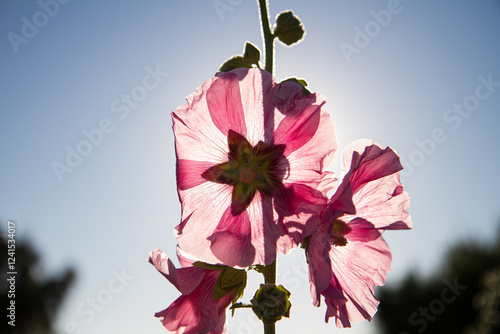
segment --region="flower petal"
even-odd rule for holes
[[[351,322],[357,323],[368,319],[370,322],[371,316],[366,311],[355,302],[342,298],[338,299],[324,299],[327,306],[327,310],[325,316],[325,321],[328,322],[328,319],[332,317],[336,317],[336,326],[339,328],[351,328]]]
[[[206,94],[198,92],[194,94],[202,94],[196,97],[200,102],[193,104],[186,103],[178,108],[172,113],[173,127],[175,138],[175,144],[177,160],[185,159],[186,160],[210,162],[216,164],[224,162],[227,158],[227,137],[219,131],[212,121],[206,106]]]
[[[208,239],[216,228],[225,211],[231,206],[231,199],[232,187],[224,184],[209,182],[205,182],[199,186],[180,192],[182,203],[182,222],[176,227],[177,233],[177,242],[183,250],[199,261],[215,264],[221,264],[220,260],[217,259],[210,249],[211,242]]]
[[[235,131],[244,136],[246,136],[247,132],[244,112],[241,99],[239,82],[238,77],[235,73],[227,72],[219,72],[216,76],[217,78],[207,90],[207,106],[213,122],[220,131],[227,137],[229,130]]]
[[[257,194],[247,210],[252,227],[251,232],[251,239],[255,249],[255,259],[254,263],[268,265],[274,262],[276,258],[277,251],[282,245],[278,246],[280,238],[286,235],[284,227],[272,205],[272,201],[267,197],[261,195],[261,194]]]
[[[327,203],[327,198],[318,190],[312,188],[307,185],[296,183],[291,184],[279,191],[274,200],[275,202],[276,211],[281,215],[285,217],[298,214],[302,212],[309,213],[320,213]]]
[[[211,242],[210,248],[215,256],[223,263],[231,267],[235,266],[246,267],[253,263],[255,256],[255,249],[251,242],[251,222],[250,224],[248,213],[245,211],[235,217],[232,213],[232,210],[228,208],[222,217],[217,227],[211,236],[208,238]]]
[[[352,190],[350,182],[345,182],[345,177],[344,179],[337,189],[335,193],[330,200],[327,206],[324,214],[322,219],[332,221],[345,214],[355,214],[356,210],[352,198]]]
[[[230,72],[237,75],[240,82],[240,88],[242,104],[245,111],[245,120],[247,127],[247,133],[246,138],[254,147],[259,141],[263,141],[272,137],[274,130],[273,116],[275,116],[275,105],[273,104],[276,84],[271,74],[265,70],[255,69],[239,68]]]
[[[166,309],[155,314],[155,316],[161,318],[162,323],[167,330],[185,334],[206,333],[216,328],[220,320],[219,311],[219,301],[211,299],[215,283],[220,272],[206,271],[206,273],[201,283],[189,294],[181,296],[176,300]]]
[[[330,258],[328,254],[330,249],[330,244],[329,240],[332,230],[332,224],[323,223],[318,226],[316,231],[308,238],[307,245],[307,255],[309,270],[309,275],[311,296],[313,300],[313,306],[320,306],[320,293],[327,289],[330,283],[332,275]]]
[[[361,218],[357,218],[350,221],[347,226],[351,229],[345,236],[348,241],[352,241],[365,242],[376,240],[380,237],[382,233],[379,229],[375,228],[373,224]]]
[[[343,314],[340,318],[345,320],[340,322],[337,321],[337,326],[342,327],[346,327],[345,314],[350,321],[357,322],[367,319],[370,320],[377,310],[378,302],[374,296],[374,286],[385,284],[386,274],[390,269],[390,265],[392,258],[389,248],[381,236],[378,239],[366,242],[350,241],[346,246],[338,247],[332,247],[329,253],[332,265],[333,274],[347,299],[345,307],[337,308],[334,313],[332,310],[327,311],[327,315],[339,312]],[[327,306],[332,307],[338,305],[327,301]]]
[[[206,269],[196,267],[192,267],[188,267],[177,269],[177,274],[179,286],[179,291],[183,294],[189,294],[193,292],[196,287],[200,284],[204,276]]]
[[[178,282],[176,269],[174,265],[170,259],[166,255],[163,251],[157,249],[150,252],[148,258],[148,262],[154,265],[157,270],[166,278],[180,291]]]
[[[319,104],[312,104],[316,99],[316,95],[311,95],[304,98],[308,103],[303,110],[296,110],[292,113],[288,113],[279,124],[274,135],[275,144],[285,144],[286,148],[284,154],[286,156],[290,155],[290,154],[306,144],[316,133],[318,129],[321,116],[321,107],[325,102],[324,100]]]
[[[190,160],[182,159],[178,159],[177,162],[176,171],[177,185],[180,190],[184,190],[192,188],[197,186],[207,181],[207,179],[202,176],[207,170],[214,166],[213,163],[201,161]]]
[[[399,192],[401,185],[399,178],[399,173],[397,173],[363,184],[353,196],[353,201],[356,207],[356,214],[353,216],[344,216],[346,223],[355,216],[360,217],[373,224],[377,228],[386,229],[408,229],[412,228],[411,217],[407,211],[410,204],[410,198],[406,191]]]
[[[366,139],[362,139],[349,144],[343,152],[343,170],[349,169],[352,173],[350,179],[353,193],[356,193],[362,185],[371,181],[376,180],[395,173],[403,169],[398,156],[392,149],[388,147],[384,149],[378,144],[372,141]]]
[[[319,124],[313,136],[310,138],[304,134],[301,138],[297,138],[296,143],[283,143],[286,145],[285,154],[289,164],[289,173],[283,183],[299,183],[306,184],[311,180],[317,179],[317,178],[332,161],[337,148],[337,144],[334,126],[329,113],[321,107],[320,112]],[[315,103],[311,108],[320,106],[315,104],[322,104],[324,100],[319,94]]]
[[[226,331],[226,313],[227,309],[232,302],[234,292],[232,292],[228,294],[219,299],[218,298],[219,304],[219,308],[218,312],[219,318],[217,325],[209,334],[218,334],[225,333]]]
[[[350,184],[353,193],[352,200],[356,208],[356,214],[351,216],[344,216],[343,220],[347,222],[359,216],[373,224],[376,228],[391,229],[405,229],[412,228],[411,218],[407,211],[409,207],[410,201],[408,193],[404,190],[399,178],[399,173],[402,168],[397,154],[389,147],[383,149],[377,144],[369,140],[358,140],[347,147],[343,154],[343,169],[348,171],[344,178],[342,186]]]
[[[205,269],[190,266],[185,268],[176,269],[174,265],[168,257],[160,250],[155,250],[149,253],[148,261],[155,266],[156,269],[166,278],[183,294],[189,294],[199,285],[205,274]]]

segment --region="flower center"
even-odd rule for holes
[[[282,181],[286,171],[286,159],[283,154],[285,149],[285,145],[272,145],[266,144],[262,141],[253,147],[245,137],[231,130],[228,132],[228,146],[229,150],[227,162],[212,166],[202,173],[202,177],[209,181],[226,184],[233,186],[231,209],[232,215],[239,215],[248,207],[257,191],[258,191],[264,196],[273,197],[283,186]]]
[[[333,226],[331,237],[331,244],[335,246],[346,246],[348,242],[348,241],[345,236],[347,234],[351,231],[351,228],[344,222],[338,219],[334,221]]]
[[[256,174],[252,169],[248,168],[243,168],[240,170],[239,179],[240,181],[244,183],[251,183],[254,178],[256,175]]]

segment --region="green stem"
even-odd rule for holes
[[[270,265],[265,266],[264,271],[264,275],[265,283],[268,284],[276,284],[276,260]],[[269,324],[264,323],[264,334],[275,334],[276,332],[275,327],[275,323]]]
[[[239,308],[252,308],[252,304],[234,303],[236,304],[234,304],[229,308],[232,310]]]
[[[265,50],[265,70],[272,74],[273,74],[273,61],[274,37],[270,28],[267,4],[267,0],[258,0],[261,19],[261,23],[264,40]],[[265,284],[276,284],[276,260],[270,265],[265,266],[264,273]],[[264,323],[264,334],[276,334],[275,323]],[[273,118],[270,120],[266,118],[264,121],[264,129],[271,125],[274,129],[274,124],[268,124],[269,121],[275,121]],[[271,134],[270,138],[265,138],[267,143],[273,143],[274,139]],[[263,212],[265,207],[263,202]],[[268,243],[271,240],[267,240]]]
[[[258,0],[260,9],[262,30],[263,30],[265,49],[265,70],[272,74],[273,72],[273,57],[274,41],[274,37],[272,33],[270,28],[268,12],[267,5],[267,0]]]
[[[265,266],[264,273],[265,284],[276,284],[276,262],[275,260],[272,264]]]
[[[276,333],[275,328],[275,323],[271,323],[273,324],[264,324],[264,333],[267,334],[274,334]]]

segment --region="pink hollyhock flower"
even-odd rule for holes
[[[155,317],[161,318],[163,326],[170,332],[189,334],[202,333],[218,334],[225,332],[226,311],[231,303],[240,297],[246,284],[246,271],[222,266],[217,266],[195,263],[178,254],[182,268],[177,269],[168,257],[161,250],[155,250],[149,253],[148,261],[183,294],[166,309],[156,313]]]
[[[400,182],[399,173],[402,168],[397,154],[389,147],[384,149],[374,142],[366,140],[359,140],[348,146],[343,154],[343,170],[345,176],[324,211],[317,229],[306,241],[306,246],[313,303],[316,307],[320,305],[320,295],[324,296],[327,309],[325,320],[335,316],[337,327],[350,327],[351,322],[359,322],[366,319],[370,320],[377,310],[378,302],[374,296],[374,286],[383,285],[390,268],[392,257],[388,246],[381,235],[384,230],[409,229],[413,227],[408,211],[410,199]]]
[[[323,167],[330,163],[336,148],[335,134],[330,116],[322,107],[326,101],[321,95],[313,94],[302,96],[302,85],[290,81],[277,84],[268,72],[258,69],[241,68],[228,72],[220,73],[197,89],[195,93],[187,97],[187,103],[173,112],[173,126],[176,142],[178,191],[182,206],[182,221],[176,228],[180,247],[201,261],[209,263],[222,263],[229,266],[245,267],[254,264],[269,264],[273,262],[277,251],[285,252],[293,246],[283,222],[284,217],[295,217],[297,231],[304,227],[308,218],[326,205],[327,197],[323,186],[333,180],[331,173],[323,173]]]

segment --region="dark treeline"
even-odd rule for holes
[[[0,235],[0,247],[1,257],[0,268],[3,278],[0,283],[0,297],[3,317],[0,327],[0,332],[7,334],[44,334],[55,333],[53,326],[57,314],[65,295],[75,278],[75,273],[73,269],[67,268],[59,274],[48,277],[40,266],[38,254],[28,242],[15,240],[15,248],[8,248],[9,243],[5,236]],[[16,275],[9,275],[13,268]],[[15,264],[11,263],[14,256]],[[11,250],[15,252],[9,254]]]
[[[500,229],[498,229],[496,239],[490,243],[482,241],[468,241],[458,243],[452,247],[446,255],[441,265],[430,278],[424,278],[413,272],[407,275],[397,287],[383,287],[376,291],[380,303],[379,310],[375,318],[379,326],[379,334],[411,334],[415,333],[440,334],[446,333],[461,334],[495,334],[500,333]]]

